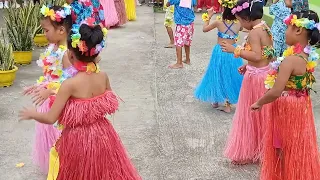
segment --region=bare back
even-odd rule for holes
[[[235,21],[226,21],[220,20],[217,26],[218,31],[222,34],[225,34],[231,36],[238,36],[239,32],[241,29],[241,24]],[[224,41],[230,44],[234,44],[236,41],[236,39],[222,38],[218,33],[218,43],[221,44],[223,40]]]
[[[72,93],[72,97],[80,99],[85,99],[90,98],[101,95],[102,94],[106,91],[111,90],[109,80],[106,74],[102,72],[96,73],[87,74],[86,72],[79,72],[76,76],[71,79],[70,79],[73,86]]]

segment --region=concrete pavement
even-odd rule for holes
[[[213,45],[216,43],[216,32],[211,32],[206,34],[202,32],[202,21],[199,13],[195,22],[195,34],[193,44],[191,48],[191,66],[187,66],[181,70],[171,70],[166,67],[175,60],[175,49],[163,49],[168,40],[163,23],[164,14],[154,14],[151,7],[138,7],[138,16],[137,21],[128,23],[125,27],[110,30],[107,48],[102,54],[101,69],[108,73],[113,89],[124,101],[121,105],[119,111],[110,119],[120,136],[141,176],[146,180],[254,180],[258,178],[258,165],[238,166],[233,166],[222,155],[224,144],[231,125],[233,113],[227,114],[212,109],[209,104],[199,102],[193,98],[193,90],[200,79],[208,63]],[[42,72],[33,61],[32,65],[19,67],[16,82],[12,87],[0,89],[0,180],[38,180],[45,178],[31,162],[31,153],[34,130],[34,122],[17,122],[17,111],[24,106],[30,105],[30,99],[21,96],[22,87],[33,83]],[[319,95],[313,97],[317,129],[319,129],[320,106]],[[25,163],[24,168],[16,168],[15,165],[21,162]],[[35,50],[34,61],[38,58],[40,50]],[[314,89],[319,89],[320,85],[316,85]],[[317,78],[320,79],[320,74],[316,73]]]

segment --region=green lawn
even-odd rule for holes
[[[309,3],[317,6],[320,7],[320,1],[318,0],[309,0]],[[319,11],[318,13],[320,13]]]

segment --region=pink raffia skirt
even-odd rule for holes
[[[125,7],[125,3],[124,0],[114,0],[114,2],[117,13],[119,21],[116,25],[117,26],[121,26],[127,23],[127,16]]]
[[[238,102],[237,108],[235,114],[233,118],[232,128],[231,128],[224,153],[225,156],[231,160],[237,162],[254,162],[258,161],[260,157],[262,152],[263,142],[265,132],[266,124],[269,119],[269,111],[270,105],[265,105],[260,112],[255,111],[251,111],[250,106],[263,96],[266,91],[264,81],[266,77],[269,70],[269,66],[258,68],[248,65],[247,66],[247,70],[244,76]]]
[[[35,140],[33,150],[33,162],[39,167],[42,172],[46,174],[48,173],[49,163],[49,153],[51,148],[59,137],[61,132],[52,125],[44,124],[36,122],[35,127]],[[37,108],[38,113],[39,112],[43,112],[44,113],[49,111],[50,107],[50,98],[48,98],[42,105]]]
[[[100,0],[101,5],[103,6],[105,18],[105,27],[109,28],[116,25],[119,21],[118,15],[117,12],[115,5],[114,0]]]

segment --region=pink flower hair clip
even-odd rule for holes
[[[234,7],[231,12],[232,12],[233,16],[234,15],[239,12],[241,12],[241,11],[250,7],[250,4],[247,2],[243,3],[242,5]]]

